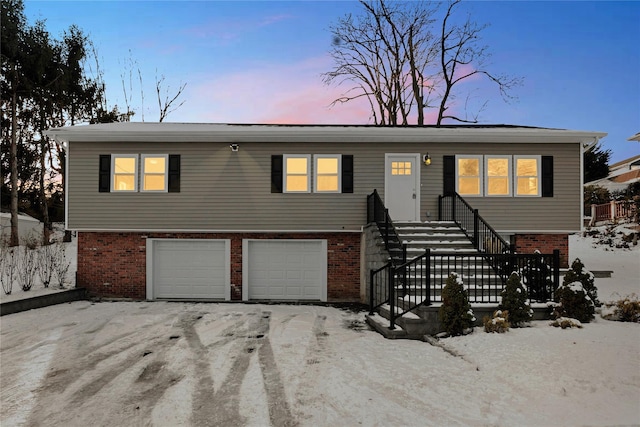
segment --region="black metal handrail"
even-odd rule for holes
[[[467,291],[470,303],[499,303],[501,294],[512,272],[518,272],[527,291],[531,302],[547,302],[553,300],[554,292],[560,284],[560,250],[554,250],[552,254],[479,253],[475,254],[445,253],[434,253],[427,249],[425,253],[403,264],[395,266],[390,263],[379,269],[371,272],[370,283],[370,302],[371,312],[388,301],[390,308],[390,328],[394,329],[397,318],[421,305],[430,305],[441,300],[441,293],[450,274],[455,273],[461,278]],[[383,297],[375,300],[374,295]]]
[[[461,229],[473,244],[474,248],[480,252],[493,254],[514,253],[514,247],[504,239],[479,215],[478,210],[474,208],[456,192],[448,195],[440,195],[438,199],[438,216],[439,220],[454,221]]]
[[[385,206],[376,189],[367,197],[367,223],[376,223],[385,245],[385,249],[389,252],[392,262],[395,264],[406,262],[406,248],[401,241],[389,214],[388,210]]]

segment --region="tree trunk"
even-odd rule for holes
[[[46,171],[45,158],[45,153],[46,153],[44,136],[41,132],[40,149],[40,163],[39,186],[39,193],[42,210],[43,223],[44,223],[43,229],[42,244],[45,245],[49,244],[51,225],[48,212],[48,206],[45,188],[45,175]]]
[[[17,98],[16,67],[14,63],[13,68],[12,98],[11,117],[11,133],[10,156],[10,166],[11,176],[10,180],[11,188],[11,198],[10,203],[11,219],[10,221],[11,227],[10,246],[19,246],[18,215],[18,179],[17,156]]]

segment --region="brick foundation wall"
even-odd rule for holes
[[[77,287],[86,287],[90,295],[97,296],[142,299],[146,298],[146,238],[218,239],[231,239],[231,300],[242,300],[242,239],[327,239],[327,297],[329,301],[360,301],[360,250],[361,238],[360,233],[130,233],[108,232],[78,232],[78,262]]]
[[[568,234],[516,234],[514,237],[515,250],[519,253],[532,253],[536,250],[546,254],[552,253],[554,249],[560,249],[560,266],[564,268],[568,267],[568,257],[569,253]]]

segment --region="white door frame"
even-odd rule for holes
[[[390,158],[396,156],[401,156],[415,160],[415,205],[414,220],[419,221],[420,219],[420,208],[421,204],[420,200],[421,186],[421,179],[420,172],[421,168],[420,153],[385,153],[385,206],[388,208],[389,183],[390,181],[389,177],[390,173]]]

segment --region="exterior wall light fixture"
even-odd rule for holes
[[[423,156],[423,163],[427,166],[431,164],[431,158],[429,154],[428,153],[424,155]]]
[[[239,150],[239,144],[235,143],[231,143],[230,146],[232,152],[238,152]]]

